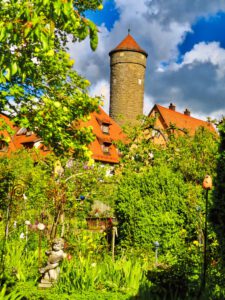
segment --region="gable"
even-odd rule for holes
[[[156,120],[157,126],[158,126],[162,129],[166,129],[170,127],[171,125],[175,125],[180,131],[187,130],[190,135],[194,135],[196,131],[199,127],[203,127],[207,129],[212,132],[216,133],[216,131],[212,124],[206,121],[201,120],[190,116],[162,106],[157,104],[153,107],[153,108],[149,114],[150,117],[154,116],[155,118],[155,113],[158,113],[159,117],[157,121]]]

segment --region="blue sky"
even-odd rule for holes
[[[125,38],[128,28],[131,27],[131,34],[141,47],[149,53],[146,71],[145,90],[145,113],[148,113],[152,106],[156,103],[167,106],[171,101],[175,102],[178,111],[182,111],[187,107],[192,111],[194,116],[218,118],[225,114],[225,1],[217,0],[192,0],[192,6],[189,0],[111,0],[104,0],[104,10],[93,12],[87,12],[86,17],[94,21],[99,26],[99,46],[95,52],[91,52],[87,41],[80,44],[71,45],[71,54],[76,62],[75,68],[92,82],[91,93],[105,96],[105,110],[108,111],[109,95],[109,76],[110,72],[108,52]]]
[[[113,0],[111,1],[105,1],[104,5],[103,10],[94,11],[90,11],[86,12],[85,16],[93,21],[99,26],[103,23],[105,24],[106,28],[110,31],[113,27],[114,24],[116,20],[119,20],[119,12],[116,8],[115,3]]]
[[[210,42],[217,41],[219,42],[221,47],[225,48],[225,12],[218,12],[218,13],[210,16],[201,18],[200,16],[191,27],[192,31],[192,32],[187,33],[184,40],[178,47],[180,54],[183,55],[187,52],[191,50],[195,44],[205,41],[206,42]]]

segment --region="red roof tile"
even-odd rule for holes
[[[121,140],[125,142],[126,138],[119,125],[105,113],[103,109],[99,107],[99,112],[95,112],[90,115],[90,120],[82,123],[82,126],[93,126],[93,132],[96,137],[96,139],[91,143],[89,147],[93,154],[92,158],[95,160],[100,161],[111,163],[119,163],[119,156],[118,151],[113,143],[113,142]],[[107,134],[102,132],[101,124],[109,124],[109,133]],[[109,153],[104,153],[102,147],[105,143],[110,144],[109,149]]]
[[[89,147],[93,154],[92,156],[94,160],[110,163],[119,163],[119,156],[118,151],[113,143],[114,142],[120,140],[125,140],[126,138],[118,124],[113,120],[99,107],[99,112],[95,112],[90,115],[90,120],[86,122],[81,122],[81,126],[93,126],[93,133],[96,137],[94,141],[89,145]],[[12,123],[9,118],[3,115],[0,115],[0,118],[3,118],[11,127],[15,129],[14,135],[11,138],[7,132],[2,132],[6,135],[10,137],[10,141],[9,146],[7,152],[2,152],[5,156],[5,154],[9,155],[11,152],[30,144],[31,149],[35,142],[40,141],[40,138],[34,133],[28,133],[22,130],[19,135],[18,132],[20,128],[14,127]],[[46,155],[50,152],[45,149],[41,143],[38,147],[42,155]],[[102,125],[109,126],[109,133],[104,133],[102,129]],[[108,154],[102,150],[104,145],[110,148]]]
[[[153,111],[157,111],[161,116],[163,119],[165,127],[167,128],[172,124],[176,125],[179,129],[187,129],[190,134],[193,136],[198,127],[202,127],[202,126],[213,132],[217,132],[216,131],[212,124],[206,121],[201,120],[184,114],[164,107],[160,105],[156,104],[153,108],[149,114],[149,116],[151,115]]]
[[[130,34],[128,34],[122,42],[115,48],[111,51],[110,51],[109,55],[110,55],[115,52],[122,51],[133,51],[142,53],[147,56],[148,55],[138,44]]]
[[[0,132],[0,133],[3,137],[9,140],[8,146],[6,151],[0,151],[0,156],[9,155],[11,152],[16,150],[16,147],[13,141],[13,137],[5,130],[4,130]],[[9,116],[3,115],[5,114],[0,114],[0,121],[2,118],[3,122],[0,122],[0,126],[5,124],[9,125],[12,130],[14,129],[14,127],[12,123],[8,117]]]

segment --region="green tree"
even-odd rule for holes
[[[74,71],[73,66],[74,62],[70,58],[67,52],[67,44],[70,39],[74,42],[83,40],[89,35],[91,47],[94,51],[97,46],[97,29],[94,23],[84,17],[85,10],[101,8],[101,0],[84,1],[40,0],[15,0],[9,1],[1,0],[0,23],[0,111],[7,111],[16,123],[36,132],[43,140],[45,144],[49,147],[58,155],[69,151],[75,155],[81,155],[91,156],[86,147],[93,139],[90,128],[83,128],[78,126],[78,122],[87,118],[92,111],[96,110],[99,104],[99,98],[91,98],[88,93],[89,82]]]
[[[55,156],[49,156],[44,158],[33,150],[30,154],[27,150],[12,153],[10,157],[0,157],[0,215],[6,222],[6,212],[9,205],[10,207],[10,229],[15,220],[22,228],[24,225],[24,221],[29,219],[33,224],[36,220],[41,221],[44,215],[43,222],[49,225],[49,229],[54,223],[54,234],[56,234],[58,225],[63,225],[59,218],[63,216],[63,222],[66,236],[70,235],[72,228],[86,224],[85,221],[93,201],[102,197],[102,189],[103,181],[109,180],[105,177],[106,169],[97,165],[91,167],[78,160],[65,161],[62,172],[58,174],[54,172],[55,168],[56,160]]]
[[[217,234],[218,239],[219,243],[219,256],[221,259],[223,269],[225,266],[225,242],[224,238],[225,230],[225,197],[224,193],[225,189],[225,122],[223,119],[218,127],[219,127],[220,137],[221,137],[220,141],[219,154],[217,158],[217,174],[215,182],[215,188],[213,201],[213,205],[210,216],[213,225]]]
[[[147,118],[143,118],[142,124],[131,129],[125,129],[128,137],[128,142],[125,144],[118,145],[123,153],[122,162],[119,167],[122,171],[124,167],[136,171],[140,171],[147,167],[154,165],[166,165],[173,169],[174,173],[178,171],[182,173],[184,180],[196,184],[201,184],[206,174],[210,174],[213,178],[216,174],[216,168],[218,152],[219,136],[214,132],[209,131],[203,127],[199,127],[193,136],[191,136],[187,133],[180,134],[179,130],[174,129],[172,134],[168,135],[168,131],[161,130],[155,127],[156,118]],[[157,132],[164,136],[167,141],[166,145],[159,145],[153,142],[154,140],[154,136]]]
[[[190,292],[197,293],[200,286],[203,255],[205,208],[205,201],[202,186],[202,181],[207,173],[215,178],[216,172],[216,164],[218,149],[218,136],[202,128],[198,129],[193,137],[184,132],[182,134],[173,127],[173,135],[161,130],[160,134],[165,135],[166,144],[158,145],[153,142],[153,137],[159,129],[155,128],[155,119],[148,119],[143,121],[140,127],[135,127],[129,136],[127,145],[121,148],[124,154],[122,162],[117,171],[119,175],[117,189],[115,193],[115,208],[119,222],[118,228],[119,236],[119,246],[128,250],[132,248],[141,253],[151,254],[154,249],[154,242],[158,241],[160,245],[159,250],[159,263],[158,268],[149,273],[149,278],[156,286],[151,291],[163,299],[166,291],[171,291],[171,294],[182,297]],[[212,228],[208,227],[208,261],[215,259],[217,241]],[[209,198],[211,205],[211,192]]]
[[[201,204],[201,191],[199,188],[195,191],[191,185],[184,182],[181,174],[173,172],[169,167],[160,165],[148,168],[138,173],[132,173],[128,171],[124,173],[123,178],[120,182],[116,197],[116,209],[117,215],[120,221],[120,239],[122,244],[130,246],[132,245],[137,248],[150,249],[154,248],[154,241],[159,241],[160,245],[160,252],[165,254],[169,251],[175,255],[182,246],[187,238],[191,241],[198,239],[197,234],[197,214],[196,207]]]

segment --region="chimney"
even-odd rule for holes
[[[188,111],[187,107],[184,112],[184,115],[190,116],[191,113],[189,109]]]
[[[175,111],[176,109],[176,105],[172,103],[170,103],[169,108],[171,110]]]

